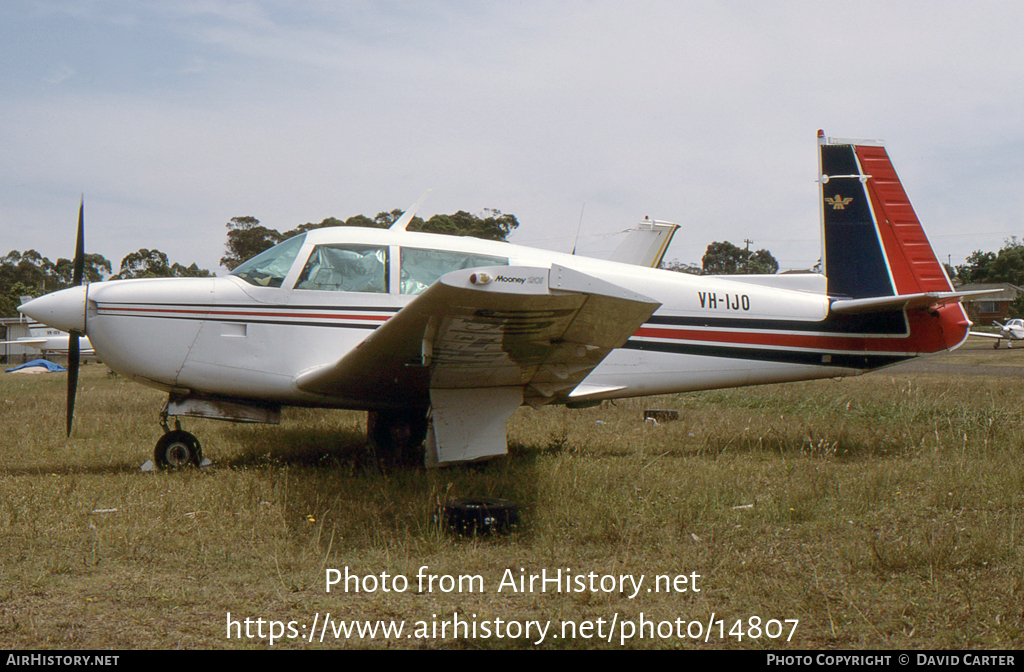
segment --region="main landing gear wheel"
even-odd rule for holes
[[[407,466],[423,466],[425,451],[424,444],[428,427],[427,412],[423,410],[403,410],[371,411],[368,415],[368,437],[376,452],[379,461],[386,465]]]
[[[157,443],[154,452],[154,462],[160,468],[166,470],[175,470],[190,466],[199,467],[203,459],[201,446],[197,438],[190,433],[179,429],[166,432]]]

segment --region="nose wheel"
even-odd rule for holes
[[[158,440],[154,452],[154,462],[158,468],[165,470],[177,470],[189,466],[199,467],[203,460],[201,445],[197,438],[192,434],[181,429],[180,422],[175,419],[175,430],[169,430],[165,417],[161,423],[165,430],[165,434]]]

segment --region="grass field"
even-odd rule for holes
[[[365,413],[288,410],[279,428],[187,420],[216,466],[206,472],[139,473],[161,432],[156,419],[164,395],[85,366],[72,439],[63,437],[64,376],[0,376],[0,641],[8,648],[265,648],[267,639],[229,638],[227,616],[293,623],[297,636],[277,639],[273,648],[329,647],[531,648],[538,633],[495,632],[494,620],[552,622],[540,647],[819,648],[1019,648],[1024,641],[1024,387],[1016,376],[925,374],[896,368],[856,378],[631,400],[584,410],[520,409],[509,422],[510,456],[479,469],[380,471],[364,443]],[[433,517],[439,502],[462,496],[501,496],[521,503],[524,521],[518,532],[499,538],[456,538],[438,529]],[[643,577],[642,590],[512,591],[501,579],[560,569],[583,575]],[[402,620],[407,628],[399,638],[308,638],[313,622],[331,619]],[[933,362],[964,368],[1024,366],[1024,350],[999,350],[974,342]],[[405,592],[325,590],[327,568],[361,575],[403,575],[410,584]],[[491,623],[492,637],[438,638],[429,628],[456,616],[474,624]],[[443,592],[442,576],[480,576],[483,590]],[[678,409],[680,420],[657,425],[641,421],[644,408]],[[660,576],[687,576],[686,591],[646,592]],[[657,625],[622,642],[626,623],[639,624],[641,616]],[[438,582],[421,590],[416,575],[424,565]],[[577,626],[576,637],[561,636],[563,621]],[[414,636],[414,622],[424,621],[430,636]]]

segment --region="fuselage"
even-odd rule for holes
[[[54,325],[68,330],[83,327],[98,355],[114,370],[142,383],[172,392],[296,405],[314,405],[372,409],[389,405],[388,400],[320,396],[299,390],[294,381],[302,373],[337,361],[444,273],[464,268],[511,265],[544,268],[559,264],[654,299],[662,305],[624,346],[612,352],[579,387],[595,390],[586,400],[851,375],[923,354],[953,348],[966,338],[967,324],[958,305],[941,308],[954,319],[933,320],[899,311],[851,316],[830,316],[824,276],[814,274],[736,277],[695,276],[472,238],[379,229],[338,227],[312,230],[252,259],[228,276],[215,278],[128,280],[88,285],[85,319]]]

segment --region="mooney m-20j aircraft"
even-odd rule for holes
[[[389,230],[343,227],[310,230],[252,258],[225,277],[115,281],[73,287],[26,303],[19,309],[39,321],[89,338],[102,361],[120,374],[170,393],[160,417],[165,433],[156,446],[155,461],[166,468],[201,462],[200,442],[185,430],[168,428],[168,416],[196,416],[248,422],[278,422],[284,405],[369,410],[369,436],[379,449],[441,465],[496,456],[506,453],[505,421],[521,404],[587,406],[609,399],[851,375],[957,347],[966,339],[970,322],[935,255],[880,142],[828,138],[819,132],[824,273],[769,276],[696,276],[482,240],[405,231],[416,207],[406,212]],[[68,428],[70,434],[76,375],[69,375]],[[81,209],[76,264],[82,259]]]

